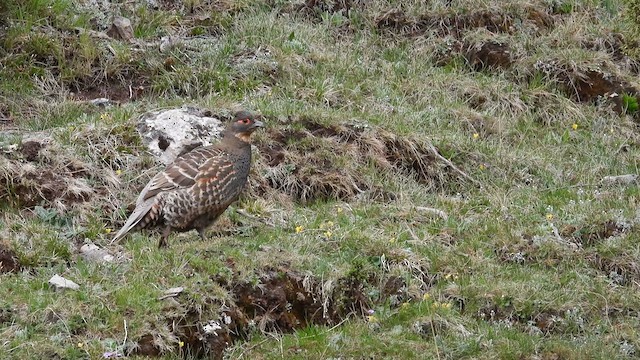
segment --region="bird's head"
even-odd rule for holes
[[[262,121],[258,120],[258,116],[247,111],[238,111],[234,116],[234,118],[230,125],[226,129],[242,141],[249,142],[251,134],[259,127],[264,127],[264,123]]]

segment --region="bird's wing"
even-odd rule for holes
[[[221,152],[219,156],[211,157],[201,166],[201,170],[195,179],[197,191],[207,194],[219,201],[221,205],[225,207],[234,195],[234,189],[230,189],[237,175],[233,160],[225,152]]]
[[[207,163],[210,158],[218,158],[224,153],[216,147],[201,147],[179,157],[162,172],[158,173],[143,189],[136,202],[136,208],[147,200],[156,196],[160,193],[172,190],[190,187],[194,185],[203,165]]]

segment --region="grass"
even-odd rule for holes
[[[231,358],[515,358],[534,359],[633,358],[638,356],[638,226],[636,185],[601,183],[605,176],[638,173],[637,51],[631,1],[444,2],[314,2],[313,8],[286,1],[159,2],[158,8],[130,3],[102,10],[78,1],[34,0],[0,5],[0,203],[0,249],[12,252],[23,268],[0,275],[0,358],[99,358],[118,353],[134,358],[153,354],[168,359],[212,356]],[[170,249],[157,250],[157,234],[136,233],[118,245],[108,245],[137,193],[160,166],[146,152],[135,128],[135,120],[147,111],[190,104],[224,113],[238,105],[264,114],[269,127],[257,135],[251,186],[202,243],[194,232],[172,236]],[[115,14],[131,19],[135,37],[131,43],[105,36]],[[97,264],[80,255],[80,247],[91,241],[115,255],[115,263]],[[485,43],[508,45],[508,67],[480,50]],[[81,285],[77,291],[54,291],[46,282],[56,273]],[[85,101],[108,96],[114,104],[101,108]],[[431,152],[429,145],[472,180],[466,178]],[[184,287],[177,296],[164,298],[166,289]],[[169,36],[177,42],[161,51],[162,38]],[[213,324],[223,324],[215,337],[205,331]],[[45,147],[28,152],[32,139]]]

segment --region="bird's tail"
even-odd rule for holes
[[[124,225],[118,232],[114,237],[110,244],[116,243],[129,233],[133,229],[137,227],[135,226],[141,225],[140,227],[145,227],[149,223],[157,218],[158,214],[157,207],[158,206],[154,207],[155,203],[154,198],[151,198],[146,201],[138,205],[134,211],[129,217]]]

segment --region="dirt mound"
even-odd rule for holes
[[[528,24],[540,31],[553,29],[555,19],[545,11],[533,8],[528,8],[516,11],[488,10],[477,11],[469,13],[453,13],[432,15],[428,14],[417,16],[412,16],[399,9],[394,9],[378,16],[375,20],[378,29],[394,34],[405,36],[420,36],[429,32],[434,32],[441,36],[451,35],[459,39],[467,30],[478,28],[484,28],[493,33],[514,33],[516,29],[515,23]]]
[[[561,235],[564,237],[570,237],[575,242],[580,244],[584,247],[589,247],[595,245],[614,236],[619,235],[630,230],[626,224],[619,223],[613,220],[608,220],[606,221],[592,224],[588,224],[581,227],[572,226],[568,226],[562,229]]]
[[[312,324],[323,325],[335,324],[353,314],[362,316],[369,307],[369,301],[364,292],[364,285],[357,277],[351,276],[338,280],[333,286],[328,286],[312,276],[299,273],[283,265],[255,271],[260,280],[251,282],[235,279],[213,278],[212,286],[218,285],[228,290],[233,299],[230,303],[224,303],[212,298],[209,302],[197,301],[187,294],[166,299],[168,310],[179,315],[166,317],[171,335],[159,332],[142,336],[133,350],[138,355],[156,355],[172,350],[175,345],[170,344],[171,340],[178,340],[185,346],[179,350],[183,353],[198,358],[210,358],[221,359],[226,348],[232,345],[234,341],[245,339],[251,331],[274,332],[290,332]],[[214,319],[209,319],[206,314]]]
[[[246,341],[255,332],[287,333],[313,325],[330,326],[338,324],[351,317],[365,318],[376,304],[386,304],[394,308],[419,298],[434,285],[438,274],[431,274],[423,259],[400,257],[394,260],[389,258],[384,266],[366,261],[354,261],[346,274],[336,279],[321,279],[310,274],[298,272],[285,263],[258,269],[248,276],[239,275],[239,271],[233,271],[234,276],[218,274],[211,277],[211,281],[203,284],[202,288],[184,291],[175,296],[166,296],[161,298],[165,305],[163,322],[152,326],[149,333],[139,337],[136,348],[129,351],[142,355],[157,355],[178,350],[183,354],[198,358],[222,358],[225,349],[237,341]],[[409,286],[406,276],[393,275],[392,269],[408,270],[412,275],[413,285]],[[235,261],[229,257],[226,262],[231,269],[235,268]],[[223,288],[228,296],[220,295]],[[380,271],[381,266],[389,271]]]
[[[465,48],[467,49],[464,56],[471,67],[478,71],[493,68],[509,69],[515,60],[513,58],[510,50],[508,44],[504,44],[492,41],[483,43],[466,45]]]
[[[625,80],[605,70],[597,68],[581,67],[576,65],[561,64],[556,61],[551,60],[544,62],[540,61],[534,65],[535,70],[541,72],[551,80],[557,82],[564,90],[568,96],[578,102],[587,103],[595,103],[600,101],[612,104],[615,111],[620,114],[629,113],[635,113],[637,116],[638,108],[638,101],[640,101],[640,91]]]
[[[115,169],[130,167],[132,162],[140,166],[141,158],[129,156],[131,152],[140,155],[138,148],[140,141],[132,128],[125,126],[118,129],[89,127],[79,130],[67,139],[70,143],[63,145],[57,135],[47,136],[36,133],[22,134],[23,139],[17,146],[13,145],[2,146],[0,157],[0,199],[19,209],[33,208],[38,205],[64,210],[71,206],[88,204],[106,207],[109,212],[113,210],[115,202],[104,199],[116,193],[118,186],[118,178],[115,174]]]
[[[440,161],[438,152],[428,142],[408,137],[402,137],[381,129],[376,129],[364,124],[354,124],[326,125],[310,118],[302,118],[282,129],[268,129],[266,135],[254,142],[260,151],[260,156],[257,165],[262,176],[253,190],[263,194],[268,187],[284,192],[300,202],[328,199],[348,199],[360,194],[368,194],[372,197],[393,198],[393,194],[386,192],[370,177],[365,174],[371,171],[371,166],[379,174],[394,176],[402,175],[412,177],[422,184],[430,188],[445,188],[456,181],[452,169]]]
[[[586,257],[592,267],[600,271],[611,280],[612,283],[624,286],[633,286],[637,288],[640,284],[640,264],[633,254],[622,253],[612,254],[601,254],[593,252]]]
[[[5,170],[0,174],[5,180],[0,185],[0,198],[8,199],[12,203],[21,208],[32,207],[39,204],[43,201],[53,202],[58,200],[67,203],[88,201],[94,192],[82,175],[86,175],[87,171],[85,165],[73,160],[65,164],[47,164],[40,153],[46,150],[48,140],[41,141],[29,140],[21,143],[18,153],[9,154],[9,158],[0,158]]]
[[[16,272],[20,271],[23,267],[18,260],[17,255],[14,251],[9,248],[1,243],[0,244],[0,273]]]

